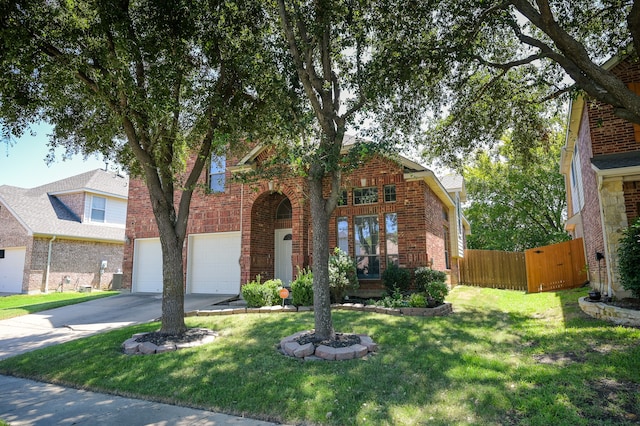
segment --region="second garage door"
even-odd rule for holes
[[[223,294],[238,295],[240,290],[240,268],[239,261],[241,249],[241,237],[240,232],[225,232],[227,233],[199,234],[189,236],[189,245],[187,275],[187,291],[191,293]]]
[[[0,248],[0,292],[15,293],[22,293],[22,289],[26,249],[22,247],[12,248]]]

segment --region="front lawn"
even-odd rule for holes
[[[28,295],[30,294],[20,294],[0,297],[0,320],[7,319],[23,315],[31,314],[45,310],[52,309],[72,304],[84,302],[95,299],[120,294],[116,291],[97,291],[91,293],[69,292],[59,292],[44,294]]]
[[[379,353],[366,360],[305,362],[283,356],[275,349],[280,338],[313,327],[313,313],[251,314],[187,318],[188,325],[213,329],[220,333],[218,340],[205,346],[149,356],[124,356],[119,345],[135,332],[156,330],[158,323],[130,327],[21,355],[0,362],[0,372],[66,385],[292,424],[379,425],[450,424],[599,425],[637,424],[640,419],[640,330],[615,326],[583,315],[577,304],[578,297],[586,295],[587,289],[527,295],[521,292],[462,287],[454,288],[447,300],[453,303],[454,313],[446,317],[405,317],[350,311],[333,311],[335,330],[368,334],[380,345]]]

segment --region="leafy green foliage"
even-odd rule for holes
[[[619,269],[622,285],[625,290],[631,291],[634,297],[640,297],[640,218],[637,218],[634,223],[625,230],[624,234],[619,243],[618,253]]]
[[[430,57],[442,68],[441,91],[450,95],[434,99],[435,107],[441,107],[443,112],[435,115],[426,138],[429,148],[426,153],[457,165],[478,149],[492,147],[507,131],[511,132],[515,149],[523,153],[546,141],[547,122],[571,96],[585,95],[614,106],[615,115],[640,124],[640,101],[621,79],[610,74],[603,65],[606,59],[629,54],[634,61],[640,46],[638,27],[638,9],[632,1],[596,2],[574,0],[561,2],[517,0],[506,2],[495,0],[479,2],[461,2],[454,0],[441,0],[424,6],[433,9],[433,19],[426,27],[435,29],[439,36],[435,51],[447,53]],[[432,39],[426,39],[425,46],[433,43]],[[419,37],[413,44],[422,44]]]
[[[247,303],[247,307],[255,308],[257,307],[278,305],[281,301],[279,294],[279,290],[282,289],[282,283],[280,279],[269,280],[263,283],[260,282],[260,275],[255,279],[257,280],[245,284],[241,289],[242,297]]]
[[[312,306],[314,302],[313,295],[313,274],[311,270],[307,268],[300,269],[296,278],[291,284],[292,294],[292,303],[296,306]]]
[[[445,282],[439,282],[435,281],[429,283],[425,286],[424,293],[426,297],[430,304],[432,303],[436,305],[436,306],[442,304],[449,292],[449,288]]]
[[[402,291],[406,291],[410,288],[411,284],[411,274],[409,270],[405,268],[402,268],[394,264],[389,264],[385,270],[382,274],[382,281],[388,292],[392,292],[396,288]]]
[[[408,303],[410,307],[423,308],[427,307],[428,302],[426,296],[422,293],[413,293],[409,296]]]
[[[566,203],[563,176],[558,172],[559,168],[560,151],[562,144],[562,129],[558,128],[546,146],[530,149],[529,153],[524,159],[516,150],[511,139],[505,138],[501,145],[489,151],[478,152],[473,161],[464,170],[469,203],[464,212],[471,225],[472,234],[468,236],[468,247],[472,249],[515,251],[523,251],[530,248],[552,244],[568,240],[569,236],[564,230],[564,218]]]
[[[446,273],[441,271],[436,270],[426,267],[420,267],[415,270],[414,273],[415,286],[418,292],[425,292],[430,284],[436,282],[440,282],[444,283],[446,280]]]
[[[357,289],[359,285],[357,277],[356,265],[353,259],[346,253],[336,247],[333,254],[329,258],[329,279],[331,298],[332,302],[337,303],[341,303],[348,290]]]

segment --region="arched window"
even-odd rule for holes
[[[276,219],[291,219],[292,217],[292,207],[289,199],[285,198],[279,205],[277,209],[276,215]]]

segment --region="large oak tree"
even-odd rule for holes
[[[274,72],[272,59],[264,47],[266,23],[263,9],[255,2],[238,3],[214,0],[155,1],[149,0],[73,1],[3,1],[0,5],[0,115],[4,138],[20,136],[32,122],[43,120],[55,127],[50,146],[63,146],[72,152],[86,154],[98,152],[117,161],[145,181],[159,232],[163,258],[162,334],[178,334],[184,331],[184,276],[182,255],[191,199],[198,180],[212,152],[224,152],[230,145],[260,129],[262,134],[280,123],[271,105],[287,105],[286,90],[269,90],[282,83],[281,74]],[[195,160],[188,167],[188,157]]]
[[[315,330],[316,338],[333,339],[334,333],[330,309],[329,272],[329,220],[341,193],[341,177],[343,172],[374,152],[391,152],[408,141],[420,128],[423,101],[427,99],[432,86],[428,83],[432,77],[430,58],[426,55],[412,65],[402,61],[406,54],[420,55],[406,45],[406,37],[415,33],[425,46],[429,39],[427,23],[430,15],[428,8],[404,1],[297,0],[291,1],[277,0],[277,15],[282,33],[302,90],[301,97],[307,104],[313,117],[299,157],[308,181],[313,234],[313,275]],[[350,151],[350,156],[342,156],[346,130],[360,130],[359,136],[368,136],[373,143],[363,143]],[[322,184],[327,180],[330,188],[326,193]]]

